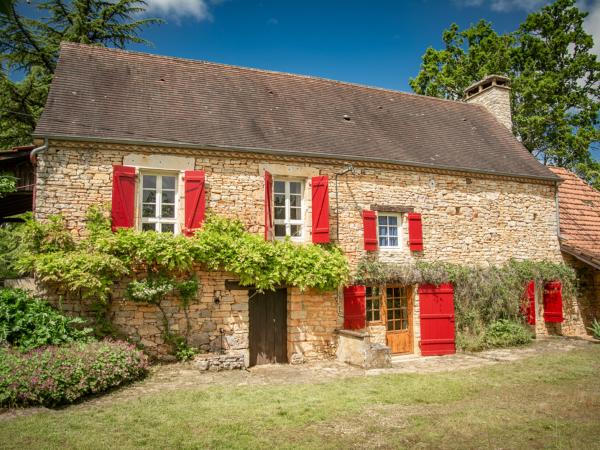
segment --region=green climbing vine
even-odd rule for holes
[[[200,287],[194,275],[197,269],[229,272],[237,276],[241,285],[254,287],[258,290],[272,290],[284,284],[302,289],[334,290],[349,279],[348,263],[341,250],[333,245],[318,246],[310,244],[300,245],[287,241],[266,242],[261,236],[247,232],[241,222],[211,215],[193,237],[125,229],[111,232],[107,208],[95,206],[88,211],[83,239],[74,239],[61,216],[55,216],[42,223],[27,216],[24,224],[15,230],[11,236],[19,250],[11,253],[17,256],[9,262],[11,268],[21,273],[35,273],[40,281],[55,285],[66,294],[94,300],[98,311],[106,311],[112,299],[112,291],[115,284],[126,278],[132,278],[126,289],[126,296],[133,301],[155,305],[161,313],[165,340],[172,344],[179,355],[190,355],[186,337],[189,330],[188,307]],[[188,326],[183,336],[173,334],[162,303],[169,296],[179,299]],[[98,313],[105,318],[106,314]]]
[[[439,284],[450,281],[454,286],[454,294],[457,336],[457,344],[464,349],[474,350],[492,346],[492,341],[497,340],[498,329],[506,330],[507,334],[520,335],[518,343],[522,343],[523,328],[515,327],[523,323],[524,292],[527,283],[534,279],[539,287],[548,281],[561,281],[563,288],[563,297],[568,299],[577,296],[577,279],[575,271],[569,266],[563,263],[527,260],[523,261],[511,260],[500,266],[491,265],[474,267],[441,262],[419,262],[415,264],[392,264],[384,263],[371,256],[359,260],[354,278],[354,283],[361,284],[380,285],[391,282],[409,285],[419,283]],[[507,325],[508,322],[516,326]]]

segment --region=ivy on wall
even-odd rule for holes
[[[573,268],[563,263],[525,260],[523,261],[511,260],[500,266],[491,265],[474,267],[441,262],[419,262],[415,264],[394,264],[384,263],[373,257],[365,257],[359,261],[354,278],[355,284],[380,285],[392,282],[409,285],[420,283],[438,284],[450,282],[454,285],[454,294],[457,340],[457,344],[461,349],[478,350],[492,345],[491,341],[497,338],[498,329],[507,329],[506,333],[519,337],[513,342],[522,344],[526,327],[507,326],[506,322],[518,325],[524,324],[523,308],[527,305],[524,296],[526,284],[534,279],[538,287],[549,281],[561,281],[564,298],[571,299],[575,297],[577,292],[577,277]]]
[[[9,262],[11,269],[21,273],[35,273],[40,281],[53,284],[63,293],[95,300],[99,319],[105,317],[114,284],[128,277],[133,278],[125,292],[130,300],[156,305],[162,313],[163,333],[167,342],[171,342],[177,352],[187,357],[186,336],[175,336],[171,333],[167,316],[162,308],[162,302],[169,294],[179,299],[186,315],[190,300],[196,295],[198,284],[193,275],[196,268],[211,271],[227,271],[238,277],[241,285],[254,287],[258,290],[270,290],[286,285],[302,289],[333,290],[346,283],[349,277],[348,262],[340,249],[333,245],[296,244],[289,241],[266,242],[261,236],[247,232],[241,222],[210,215],[201,228],[192,237],[127,229],[111,232],[108,209],[96,206],[88,211],[84,239],[76,241],[67,229],[64,219],[55,215],[45,222],[37,222],[30,216],[25,217],[25,223],[4,238],[17,243],[18,250],[11,253],[16,258]]]

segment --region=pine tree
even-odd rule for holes
[[[144,0],[51,0],[39,3],[35,8],[19,8],[19,4],[5,1],[5,13],[0,13],[0,148],[31,143],[32,133],[43,109],[52,77],[55,69],[61,41],[65,41],[122,48],[131,43],[149,43],[138,35],[144,27],[163,22],[154,18],[140,18],[140,14],[145,10],[146,4]],[[24,74],[22,81],[13,81],[9,75]],[[31,13],[29,18],[23,14],[22,10]]]

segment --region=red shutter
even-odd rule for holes
[[[183,232],[187,236],[193,235],[195,230],[199,228],[203,222],[205,217],[205,171],[185,171],[184,175],[185,195],[185,215],[184,228]]]
[[[265,186],[265,204],[264,208],[265,214],[265,240],[271,240],[273,237],[273,214],[272,210],[273,200],[273,182],[272,175],[266,170],[264,174]]]
[[[364,210],[362,211],[363,221],[364,247],[365,250],[369,251],[373,251],[377,250],[378,245],[377,236],[377,217],[375,211]]]
[[[562,291],[562,287],[559,281],[545,283],[543,299],[544,311],[544,321],[548,323],[559,323],[563,322],[563,312]]]
[[[134,224],[136,172],[135,167],[117,165],[113,165],[113,179],[112,202],[112,230],[115,231],[119,228],[132,228]]]
[[[365,328],[366,320],[366,287],[362,285],[344,287],[344,329],[360,329]]]
[[[324,176],[312,177],[312,243],[330,243],[329,215],[328,176]]]
[[[422,356],[451,354],[455,353],[455,330],[453,286],[449,282],[438,286],[427,284],[420,285],[418,289],[419,297],[421,339],[420,344]]]
[[[408,217],[409,244],[411,251],[422,251],[423,249],[422,222],[421,213],[408,213],[407,217]]]
[[[526,318],[528,324],[532,325],[536,325],[536,319],[535,296],[535,283],[533,280],[528,283],[524,296],[524,304],[522,308],[522,312]]]

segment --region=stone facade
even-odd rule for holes
[[[235,152],[85,142],[51,141],[49,149],[38,156],[35,215],[41,219],[60,212],[65,218],[68,226],[77,236],[82,234],[86,211],[91,205],[111,202],[112,165],[137,162],[140,168],[180,171],[190,166],[206,172],[206,208],[219,215],[242,220],[251,232],[264,233],[264,170],[268,169],[275,178],[290,177],[304,180],[304,241],[311,242],[310,176],[329,175],[330,223],[332,241],[337,241],[349,258],[352,268],[364,254],[361,210],[370,209],[373,204],[412,208],[423,215],[423,252],[411,252],[406,244],[408,229],[407,219],[401,215],[401,248],[375,252],[376,256],[386,261],[405,263],[417,261],[444,261],[465,264],[500,264],[512,258],[557,261],[562,260],[556,233],[555,186],[551,183],[497,176],[361,162],[353,162],[357,173],[340,176],[337,184],[339,207],[336,203],[335,173],[339,172],[348,164],[340,160],[275,156]],[[224,346],[228,353],[248,354],[248,291],[226,291],[224,281],[235,277],[221,273],[205,273],[199,270],[202,292],[190,308],[191,333],[189,342],[205,351],[217,351],[220,341],[220,329],[224,330]],[[335,357],[337,342],[335,330],[342,325],[341,293],[300,292],[292,287],[288,292],[288,361],[295,362]],[[116,290],[112,313],[114,322],[125,335],[138,336],[141,343],[158,354],[165,352],[156,311],[151,307],[132,304],[122,299],[122,291]],[[413,316],[415,329],[414,348],[418,354],[418,300],[415,289]],[[77,314],[83,313],[81,304],[63,302],[63,308]],[[172,312],[180,330],[185,323],[185,317],[173,307]],[[373,342],[385,343],[380,330],[373,330]],[[223,299],[217,307],[213,301],[215,291],[223,292]],[[335,237],[339,225],[339,240]]]

